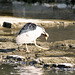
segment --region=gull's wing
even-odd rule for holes
[[[35,30],[36,28],[36,24],[32,23],[27,23],[27,24],[23,26],[23,27],[20,31],[18,35],[23,34],[21,33],[26,33],[26,32]]]

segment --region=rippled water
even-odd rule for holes
[[[37,68],[33,66],[15,66],[3,64],[4,65],[0,65],[0,74],[3,75],[42,75],[43,73],[43,72],[42,68]]]
[[[64,69],[64,72],[63,70],[59,70],[58,67],[56,70],[52,70],[50,69],[46,70],[41,68],[39,68],[32,66],[16,66],[4,64],[2,65],[0,65],[0,74],[3,75],[75,75],[75,70],[72,69],[68,70],[70,69],[66,70],[68,69]]]

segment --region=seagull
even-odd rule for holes
[[[18,46],[19,49],[19,44],[21,47],[24,43],[26,46],[26,51],[29,52],[30,52],[28,49],[27,44],[32,43],[30,44],[34,43],[36,47],[40,48],[41,49],[47,50],[49,48],[44,48],[40,46],[39,47],[36,43],[36,39],[42,35],[43,34],[44,35],[46,40],[48,40],[46,39],[50,36],[49,35],[45,30],[44,28],[40,26],[33,23],[26,23],[22,28],[16,38],[16,42]]]

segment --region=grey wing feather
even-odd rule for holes
[[[32,23],[28,23],[25,25],[24,26],[20,31],[18,35],[22,34],[23,33],[27,33],[25,32],[31,31],[36,29],[36,24]]]

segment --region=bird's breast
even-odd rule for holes
[[[16,40],[17,44],[29,43],[33,43],[33,41],[37,39],[41,34],[37,33],[39,32],[33,31],[28,31],[30,32],[23,33],[17,36]]]

